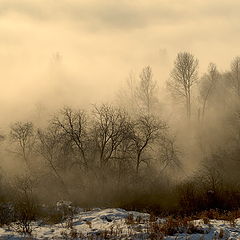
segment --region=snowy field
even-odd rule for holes
[[[157,219],[151,220],[150,215],[146,213],[143,213],[128,211],[121,209],[94,209],[90,211],[84,211],[82,210],[71,219],[60,224],[50,225],[43,225],[43,223],[37,222],[33,223],[33,229],[32,236],[24,236],[14,230],[14,225],[10,228],[4,227],[0,229],[0,239],[18,240],[19,239],[137,239],[155,239],[178,240],[182,239],[196,240],[225,239],[240,240],[240,219],[237,219],[235,223],[231,224],[228,222],[217,220],[211,220],[208,224],[204,224],[202,220],[196,220],[192,223],[199,232],[189,233],[188,229],[182,229],[181,233],[176,233],[172,235],[163,236],[158,230],[158,227],[163,225],[167,221],[164,219]]]

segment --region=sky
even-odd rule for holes
[[[126,80],[130,72],[135,72],[137,77],[143,67],[148,65],[152,67],[155,79],[160,85],[164,86],[177,53],[181,51],[190,51],[199,59],[200,67],[200,72],[204,72],[210,62],[215,62],[221,71],[228,69],[231,59],[240,54],[240,0],[130,0],[23,0],[0,0],[0,78],[1,84],[0,107],[4,115],[8,118],[36,108],[40,109],[55,104],[68,104],[73,102],[78,105],[106,101],[113,98],[117,91]]]

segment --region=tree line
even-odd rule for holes
[[[216,206],[220,208],[236,208],[240,202],[239,172],[240,168],[240,126],[239,122],[240,110],[240,57],[234,58],[228,71],[220,72],[215,64],[210,63],[206,73],[199,75],[199,61],[193,54],[186,52],[179,52],[173,64],[173,67],[166,82],[166,88],[171,98],[166,101],[173,102],[171,110],[174,114],[173,118],[168,118],[168,111],[161,110],[163,104],[159,97],[159,86],[150,66],[144,67],[137,77],[130,75],[126,87],[119,93],[117,103],[111,104],[107,103],[94,105],[88,108],[80,108],[64,107],[57,111],[41,126],[34,122],[29,121],[23,122],[19,121],[11,124],[8,133],[1,137],[1,157],[20,167],[11,171],[2,168],[2,199],[10,199],[14,190],[25,196],[31,195],[43,202],[49,202],[61,199],[69,199],[85,206],[97,206],[154,207],[167,211],[172,211],[178,209],[193,211]],[[197,161],[197,168],[188,171],[187,167]]]

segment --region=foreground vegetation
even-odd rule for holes
[[[216,210],[206,211],[197,216],[181,217],[177,217],[169,216],[165,218],[161,218],[152,214],[136,212],[129,212],[122,209],[91,209],[85,210],[74,207],[68,202],[58,202],[57,206],[51,208],[41,207],[42,211],[51,211],[46,215],[36,214],[36,219],[28,222],[19,222],[19,220],[7,224],[0,227],[0,235],[1,239],[55,239],[187,239],[230,239],[238,239],[239,235],[238,230],[240,222],[236,217],[239,216],[239,211],[220,213]],[[214,216],[214,220],[210,219]]]

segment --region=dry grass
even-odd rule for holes
[[[205,224],[209,224],[211,219],[219,220],[223,220],[229,222],[229,223],[231,227],[235,227],[236,225],[236,221],[239,217],[240,219],[240,210],[230,211],[221,211],[214,209],[208,211],[204,211],[196,215],[195,218],[203,219],[203,221]]]
[[[132,225],[136,223],[135,219],[134,218],[133,214],[129,214],[125,219],[125,223],[128,225]]]
[[[149,222],[149,230],[150,234],[155,233],[160,233],[165,236],[168,235],[174,235],[178,233],[186,233],[190,234],[197,233],[204,233],[204,230],[199,226],[195,225],[194,221],[191,220],[193,219],[187,218],[178,218],[176,219],[172,217],[170,217],[165,220],[166,221],[159,222],[157,221],[153,222]]]

